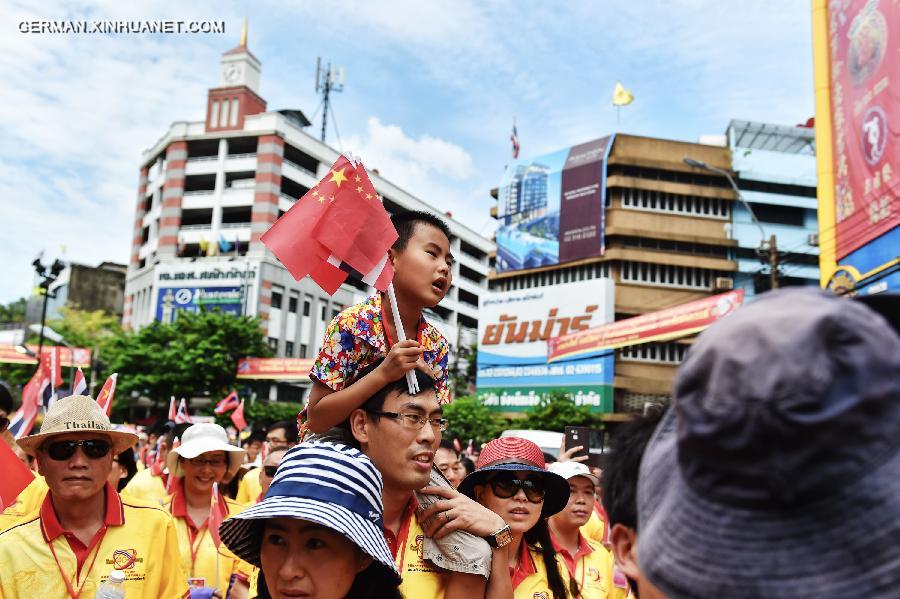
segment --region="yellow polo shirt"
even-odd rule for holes
[[[24,518],[16,525],[0,534],[0,599],[28,598],[33,599],[71,599],[62,575],[70,579],[73,589],[81,588],[80,598],[94,597],[98,587],[109,578],[110,571],[117,569],[125,572],[124,590],[129,599],[151,599],[189,597],[189,593],[184,574],[179,566],[179,551],[171,516],[158,506],[130,499],[122,499],[108,483],[106,489],[107,512],[105,522],[105,533],[98,533],[87,552],[80,572],[76,576],[77,557],[69,539],[56,518],[49,495],[41,507]]]
[[[588,539],[603,545],[605,541],[606,531],[606,526],[604,521],[598,514],[596,510],[592,510],[589,520],[580,529],[581,534]]]
[[[540,551],[527,545],[523,540],[520,550],[521,554],[517,568],[511,572],[514,599],[552,599],[553,595],[550,589],[547,577],[547,569]],[[565,587],[568,588],[568,572],[557,554],[557,567]]]
[[[122,491],[121,494],[153,503],[162,504],[166,502],[170,494],[166,490],[165,478],[161,475],[153,475],[151,468],[147,468],[136,473]]]
[[[599,543],[586,539],[583,535],[579,535],[579,547],[574,556],[570,555],[566,549],[558,545],[551,533],[551,538],[558,556],[566,567],[569,575],[578,584],[581,599],[614,599],[614,559],[611,553]]]
[[[41,505],[46,495],[48,488],[43,477],[35,473],[35,478],[29,484],[17,497],[15,502],[7,507],[0,515],[0,532],[9,528],[18,522],[25,516],[30,514],[38,509]]]
[[[402,580],[399,588],[403,596],[412,599],[416,598],[443,599],[448,576],[423,558],[423,549],[424,533],[415,515],[417,501],[412,496],[401,520],[401,526],[396,537],[390,531],[384,530],[385,538],[393,555]]]
[[[248,470],[239,483],[238,490],[235,500],[239,503],[250,505],[257,503],[259,495],[263,492],[259,480],[260,469],[255,467]]]
[[[190,520],[187,514],[186,503],[183,493],[183,479],[179,479],[177,484],[173,486],[174,494],[164,506],[173,516],[181,559],[181,565],[188,578],[197,580],[203,586],[217,588],[224,594],[229,586],[231,574],[235,574],[245,582],[249,582],[253,566],[234,555],[223,543],[217,548],[204,522],[198,529]],[[225,517],[237,514],[247,507],[221,495],[219,499],[224,501],[226,510]]]

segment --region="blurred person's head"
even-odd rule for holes
[[[465,473],[462,467],[459,463],[459,456],[453,444],[448,440],[442,440],[438,448],[435,453],[434,464],[454,487],[457,487],[464,477]]]
[[[165,461],[171,476],[183,478],[184,490],[186,494],[206,495],[212,492],[213,484],[230,480],[241,465],[244,455],[244,450],[229,444],[226,431],[220,426],[212,423],[199,423],[193,425],[184,432],[179,446],[169,451]]]
[[[459,463],[462,471],[463,478],[468,475],[475,471],[475,463],[469,457],[465,456],[461,456],[459,459]]]
[[[282,420],[274,423],[268,427],[265,439],[270,451],[285,449],[292,447],[298,443],[298,432],[296,420]]]
[[[130,448],[119,453],[113,458],[112,467],[107,481],[118,491],[122,491],[137,471],[137,466],[133,450]]]
[[[266,438],[264,431],[255,431],[242,441],[241,446],[245,451],[245,462],[255,462]]]
[[[861,303],[818,290],[792,288],[766,293],[712,325],[693,344],[675,377],[673,405],[654,432],[642,459],[637,494],[639,538],[636,554],[645,579],[668,596],[727,597],[737,599],[763,596],[772,598],[856,596],[873,597],[894,596],[900,586],[900,452],[900,337],[887,320]],[[732,306],[723,300],[716,308],[728,314]]]
[[[279,449],[273,451],[267,456],[259,470],[259,480],[263,497],[268,490],[280,463],[288,449]]]
[[[13,413],[13,399],[9,388],[4,382],[0,381],[0,418],[9,418]]]
[[[548,471],[557,474],[567,481],[569,488],[569,497],[566,507],[556,514],[550,517],[550,525],[553,530],[559,529],[568,531],[577,529],[586,524],[592,515],[597,484],[595,479],[586,465],[582,463],[571,461],[551,463],[548,467]]]

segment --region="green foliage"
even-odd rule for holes
[[[245,402],[245,419],[251,424],[255,430],[266,427],[275,422],[283,420],[295,421],[299,412],[304,408],[301,404],[289,402],[274,402],[257,400],[253,403]],[[217,423],[224,427],[233,426],[229,413],[221,415],[215,415]],[[214,415],[214,403],[206,411],[207,415]]]
[[[21,323],[25,321],[26,303],[26,298],[21,298],[6,305],[0,305],[0,323]]]
[[[0,363],[0,379],[8,385],[17,404],[20,400],[21,388],[30,380],[34,373],[35,369],[35,364],[24,364]]]
[[[218,311],[203,311],[195,313],[182,312],[174,323],[166,324],[155,322],[135,332],[121,332],[106,343],[103,355],[107,362],[103,377],[118,371],[117,398],[129,397],[134,390],[158,403],[167,403],[170,396],[187,397],[208,395],[215,398],[221,397],[234,385],[238,359],[247,356],[267,357],[270,352],[265,342],[259,319],[252,317],[236,316]]]
[[[47,325],[63,336],[68,343],[75,347],[102,348],[104,343],[122,331],[118,316],[108,314],[101,310],[90,311],[67,307],[60,308],[62,318],[48,321]]]
[[[595,418],[591,413],[589,407],[576,405],[569,395],[561,391],[553,391],[543,396],[537,405],[526,411],[526,419],[516,422],[516,428],[564,432],[564,426],[591,426],[595,424]]]
[[[444,407],[444,414],[449,420],[448,430],[443,433],[443,437],[447,439],[458,438],[464,446],[472,438],[478,443],[482,444],[498,436],[508,425],[508,421],[500,417],[483,404],[477,396],[464,396],[457,398],[452,402]]]

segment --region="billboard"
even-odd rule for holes
[[[617,348],[657,341],[665,341],[679,338],[702,331],[716,321],[731,313],[743,304],[744,289],[729,292],[685,303],[681,305],[553,338],[548,341],[548,361],[552,363],[579,357],[586,357]]]
[[[613,407],[613,379],[614,365],[612,353],[583,359],[562,360],[549,365],[547,359],[548,339],[576,331],[586,330],[612,321],[614,316],[614,289],[612,280],[603,278],[525,290],[485,293],[480,297],[476,386],[478,395],[487,406],[496,411],[505,412],[524,411],[538,403],[543,395],[552,390],[562,390],[572,394],[578,404],[590,406],[596,413],[611,412]]]
[[[242,289],[238,287],[167,287],[158,290],[156,319],[164,324],[174,322],[178,311],[185,310],[196,312],[202,309],[210,310],[216,309],[237,315],[242,314]]]
[[[609,136],[538,157],[526,163],[519,163],[508,169],[498,189],[498,218],[500,225],[496,234],[497,250],[497,272],[501,272],[544,267],[588,257],[603,255],[605,248],[604,240],[606,180],[606,161],[615,136]]]
[[[900,3],[868,0],[845,0],[828,4],[829,31],[828,42],[833,133],[834,200],[835,211],[833,231],[823,230],[820,235],[826,243],[834,243],[837,260],[842,259],[900,224],[900,82],[894,81],[900,62],[897,57],[900,50]]]
[[[71,348],[63,346],[55,346],[58,349],[60,358],[60,365],[64,367],[73,367],[87,368],[91,366],[91,350],[87,348],[77,347]],[[14,346],[0,345],[0,362],[5,363],[30,364],[37,364],[37,360],[27,354],[18,352]],[[42,355],[48,353],[54,349],[54,346],[43,345]],[[34,353],[37,352],[38,346],[30,344],[26,347]]]
[[[309,380],[309,374],[315,360],[298,358],[258,358],[250,357],[240,359],[238,366],[236,378],[241,379],[266,379],[289,380]]]

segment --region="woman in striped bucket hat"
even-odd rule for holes
[[[232,552],[261,569],[258,581],[258,596],[278,599],[299,596],[315,599],[372,598],[400,599],[399,585],[400,579],[383,534],[382,477],[368,457],[355,449],[335,443],[313,442],[294,446],[284,457],[262,502],[223,522],[220,528],[221,539]]]

